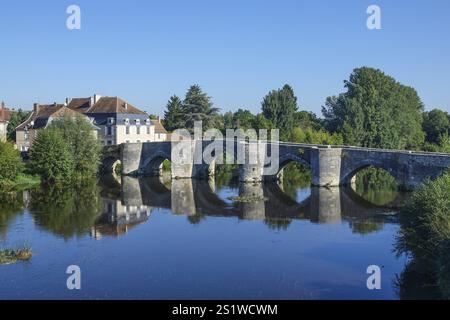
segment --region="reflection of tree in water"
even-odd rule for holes
[[[400,297],[406,299],[433,298],[450,299],[450,173],[445,175],[433,181],[428,181],[418,190],[414,192],[409,203],[401,212],[400,217],[401,228],[397,237],[396,250],[398,255],[406,254],[410,257],[410,261],[401,274],[396,283]]]
[[[23,196],[21,192],[13,192],[15,193],[0,194],[0,234],[1,236],[5,235],[9,224],[12,219],[23,210],[24,205],[23,204]]]
[[[265,218],[264,220],[264,224],[268,226],[270,230],[271,229],[273,230],[282,231],[287,230],[292,222],[292,219],[286,218]]]
[[[238,185],[238,179],[236,179],[235,173],[238,169],[237,170],[237,165],[228,164],[224,164],[222,165],[216,165],[215,170],[215,183],[218,188]]]
[[[312,179],[310,170],[299,164],[294,162],[292,162],[284,167],[283,172],[283,189],[286,194],[291,198],[295,200],[297,197],[297,190],[300,188],[310,188]]]
[[[369,167],[357,173],[356,180],[355,192],[364,199],[376,205],[382,206],[390,203],[394,201],[397,195],[397,184],[394,177],[391,176],[387,171],[373,167]]]
[[[384,223],[376,221],[373,219],[366,219],[362,220],[354,220],[349,222],[349,227],[351,228],[352,232],[358,234],[365,235],[377,232],[382,230],[384,225]]]
[[[41,190],[32,192],[29,209],[32,215],[39,226],[55,234],[63,237],[67,239],[74,236],[80,236],[88,233],[94,224],[96,219],[101,212],[101,203],[99,193],[99,188],[96,181],[86,181],[77,187],[61,188],[57,188],[50,186]]]
[[[200,222],[207,218],[204,215],[200,213],[196,213],[195,215],[191,215],[187,217],[188,221],[192,224],[195,225],[200,224]]]

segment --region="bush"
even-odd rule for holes
[[[7,142],[0,142],[0,181],[4,182],[7,180],[11,181],[16,179],[24,170],[24,166],[21,159],[18,151],[14,149],[14,147],[11,143]]]
[[[92,124],[88,122],[86,117],[82,116],[78,116],[76,117],[65,117],[61,119],[54,120],[48,128],[48,129],[56,131],[63,139],[68,146],[74,162],[74,172],[76,177],[87,177],[95,175],[99,169],[100,161],[100,153],[101,147],[93,132]]]
[[[39,132],[30,151],[30,158],[29,167],[32,172],[41,176],[42,180],[53,182],[64,182],[69,181],[73,178],[74,166],[74,160],[68,145],[58,131],[50,129],[46,129]]]
[[[14,180],[23,172],[24,168],[19,152],[15,150],[12,144],[7,142],[0,142],[0,180]]]

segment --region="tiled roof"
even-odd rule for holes
[[[69,102],[68,107],[68,108],[78,112],[83,113],[87,112],[90,106],[90,104],[91,98],[87,97],[89,98],[74,98]]]
[[[152,120],[153,125],[154,123],[155,129],[155,133],[159,134],[164,133],[168,134],[167,133],[167,132],[163,125],[162,125],[160,121],[156,120]]]
[[[86,113],[90,114],[101,113],[114,113],[135,114],[147,114],[140,110],[118,97],[101,97],[98,102],[93,105]]]
[[[27,125],[29,128],[36,129],[45,128],[47,125],[50,117],[55,118],[60,118],[66,115],[73,116],[79,115],[79,113],[73,110],[68,108],[61,104],[54,104],[50,105],[39,105],[37,111],[33,111],[29,118],[23,123],[16,128],[19,130],[24,129]],[[31,126],[32,121],[35,123]]]
[[[12,112],[10,110],[3,108],[0,107],[0,122],[6,122],[10,120],[11,114]]]

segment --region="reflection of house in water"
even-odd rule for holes
[[[91,232],[92,237],[98,240],[105,236],[120,236],[128,232],[128,230],[138,225],[139,224],[147,221],[151,212],[151,208],[143,205],[131,205],[123,204],[121,200],[115,200],[107,198],[102,198],[103,204],[103,210],[101,215],[97,220],[95,226],[92,227]]]

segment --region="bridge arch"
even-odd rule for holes
[[[353,179],[356,175],[359,172],[370,167],[373,167],[378,169],[382,169],[389,173],[396,181],[397,185],[401,185],[400,176],[399,178],[398,170],[393,166],[389,163],[372,159],[364,159],[366,160],[359,161],[354,164],[348,169],[343,171],[341,175],[341,185],[351,185]]]
[[[274,175],[264,177],[266,181],[274,181],[279,180],[283,171],[289,164],[294,163],[298,164],[302,166],[308,170],[311,170],[311,165],[309,161],[304,158],[300,155],[293,154],[289,153],[282,155],[280,155],[279,160],[279,165],[277,173]]]
[[[121,164],[121,160],[118,157],[110,156],[103,159],[102,158],[101,165],[101,172],[104,174],[113,174],[116,172],[117,166]]]
[[[162,172],[162,169],[163,163],[166,159],[167,160],[171,162],[171,156],[168,154],[162,151],[157,151],[143,161],[141,166],[141,170],[140,174],[147,176],[160,176]]]

